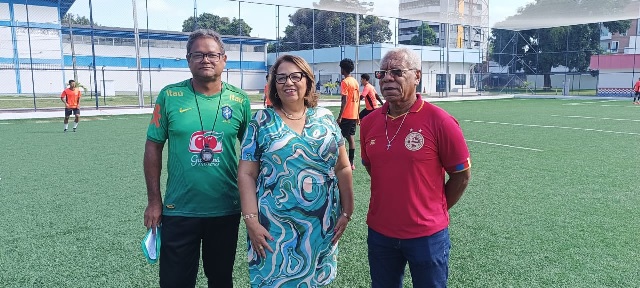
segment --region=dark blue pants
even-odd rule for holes
[[[162,220],[161,248],[159,262],[160,285],[162,288],[195,287],[199,265],[200,251],[202,250],[203,269],[208,281],[208,287],[216,287],[229,288],[233,287],[233,280],[232,275],[237,245],[240,214],[216,217],[190,217],[168,216],[163,215]]]
[[[372,288],[402,288],[405,267],[408,261],[414,288],[437,287],[447,287],[450,242],[448,227],[430,236],[411,239],[399,239],[387,237],[369,228],[368,233],[368,254]]]

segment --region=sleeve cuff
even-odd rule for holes
[[[469,169],[471,167],[471,163],[470,158],[467,158],[464,162],[447,168],[446,171],[449,173],[455,173],[462,172]]]

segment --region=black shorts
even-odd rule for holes
[[[342,133],[343,137],[347,137],[355,135],[356,128],[357,122],[355,119],[341,119],[339,126],[341,130],[341,135]]]
[[[366,116],[372,112],[375,110],[373,110],[363,109],[359,114],[361,120]]]
[[[80,115],[80,109],[78,108],[65,108],[65,117],[68,117],[73,114],[74,115]]]
[[[636,97],[640,95],[640,91],[636,91],[635,94]]]

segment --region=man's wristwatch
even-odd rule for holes
[[[352,219],[352,215],[347,214],[346,212],[343,212],[342,215],[343,216],[349,220],[350,222]]]

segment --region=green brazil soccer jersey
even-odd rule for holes
[[[147,131],[147,139],[157,143],[165,143],[168,139],[168,176],[162,215],[198,217],[214,217],[240,213],[240,204],[237,183],[237,170],[238,160],[236,152],[236,140],[241,140],[251,117],[250,103],[245,91],[224,82],[220,93],[211,96],[207,96],[194,91],[189,79],[181,82],[164,87],[158,96],[152,118]],[[201,161],[200,152],[205,147],[209,147],[213,152],[213,160],[208,163]]]

